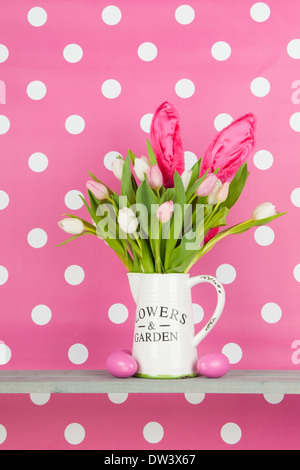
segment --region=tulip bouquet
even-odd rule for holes
[[[115,252],[130,272],[155,273],[187,273],[200,258],[211,250],[216,243],[228,235],[241,233],[255,226],[267,224],[283,214],[275,211],[274,204],[267,202],[259,205],[253,212],[249,219],[230,227],[226,227],[226,218],[230,210],[237,201],[248,179],[247,160],[253,151],[255,128],[256,123],[253,114],[248,114],[234,121],[227,127],[217,134],[202,158],[196,161],[192,169],[185,171],[183,146],[181,140],[178,112],[170,102],[164,102],[157,110],[152,119],[150,134],[150,138],[147,142],[148,157],[137,157],[130,149],[125,160],[120,155],[112,165],[114,176],[122,182],[119,195],[90,172],[91,179],[86,184],[88,195],[86,199],[80,196],[91,218],[90,222],[74,215],[69,215],[58,223],[60,228],[71,235],[62,245],[83,235],[92,234],[104,240]]]

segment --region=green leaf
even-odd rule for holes
[[[143,180],[137,190],[136,195],[136,204],[141,205],[140,209],[137,205],[137,216],[142,230],[146,236],[151,238],[151,221],[153,216],[153,224],[154,230],[158,231],[158,218],[156,221],[155,209],[155,205],[157,208],[159,204],[159,200],[150,187],[147,180]]]
[[[131,160],[129,152],[128,153],[124,163],[123,168],[121,186],[121,192],[122,196],[126,196],[130,205],[135,204],[135,193],[134,178],[131,172],[131,168],[130,166]],[[135,181],[135,185],[137,186],[136,183]]]
[[[207,172],[200,178],[195,181],[192,185],[190,183],[186,195],[188,202],[194,194],[195,192],[206,177],[208,172],[208,169]]]
[[[165,190],[165,191],[162,195],[159,201],[159,203],[160,205],[166,202],[170,201],[174,199],[175,189],[173,188],[169,188]]]
[[[150,141],[147,138],[147,148],[150,164],[152,167],[155,163],[156,165],[158,164],[157,161],[156,156],[151,145]]]
[[[206,227],[206,229],[210,229],[215,227],[226,226],[226,218],[229,212],[229,208],[225,206],[221,208],[213,215],[213,216],[211,220],[209,222],[208,227]]]
[[[85,231],[80,234],[75,235],[66,240],[58,245],[55,246],[57,247],[62,246],[82,236],[87,234],[91,234],[94,235],[90,232]]]
[[[187,201],[187,197],[185,191],[181,177],[175,169],[174,176],[174,198],[173,200],[174,204],[179,204],[182,208],[183,213],[184,211],[184,205],[185,205]]]
[[[183,184],[180,176],[175,169],[174,178],[174,196],[173,200],[174,204],[174,212],[171,220],[170,229],[165,244],[165,255],[164,264],[165,270],[168,270],[170,261],[171,254],[175,247],[177,243],[179,238],[182,237],[182,231],[184,223],[184,217],[186,200],[186,196]]]
[[[178,247],[173,250],[170,260],[169,267],[167,272],[183,272],[189,264],[192,259],[199,250],[200,243],[198,241],[198,247],[191,249],[191,244],[197,243],[197,239],[195,233],[190,232],[185,234],[182,239]]]
[[[247,162],[244,162],[238,170],[229,186],[229,191],[228,196],[225,202],[221,204],[221,206],[225,206],[229,208],[230,209],[237,201],[240,196],[240,195],[244,188],[247,179],[250,173],[248,171],[247,166]]]
[[[134,162],[137,157],[131,150],[128,150],[128,153],[130,157],[131,163],[134,164]]]
[[[244,232],[248,230],[253,227],[258,226],[265,225],[269,223],[275,219],[285,214],[286,213],[277,213],[276,215],[263,219],[258,220],[250,219],[243,222],[235,225],[227,229],[220,232],[210,240],[206,243],[200,251],[202,257],[206,253],[211,250],[216,243],[225,237],[229,235],[239,234]]]
[[[187,189],[188,189],[199,179],[201,164],[201,159],[202,161],[201,157],[200,159],[196,161],[192,168],[192,173],[190,181]]]

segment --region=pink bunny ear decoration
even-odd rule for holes
[[[203,175],[206,171],[213,172],[218,168],[220,169],[217,175],[221,182],[231,182],[235,174],[244,161],[251,155],[254,147],[255,138],[256,120],[253,114],[247,114],[234,121],[227,127],[218,133],[209,146],[202,160],[200,175]]]
[[[150,141],[154,152],[156,156],[158,165],[162,173],[165,187],[172,187],[174,184],[174,175],[175,169],[181,175],[184,170],[184,153],[180,134],[179,115],[175,107],[167,101],[164,101],[156,111],[151,122],[150,137]]]

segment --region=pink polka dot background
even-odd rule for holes
[[[84,194],[89,170],[118,191],[119,185],[110,168],[117,154],[126,155],[129,148],[139,155],[144,155],[152,116],[158,105],[167,99],[173,102],[180,113],[187,169],[201,156],[216,132],[244,113],[253,112],[258,120],[257,146],[249,164],[250,175],[244,192],[229,216],[231,225],[247,218],[259,203],[269,201],[288,214],[268,225],[222,241],[190,273],[216,275],[225,286],[227,299],[223,316],[213,332],[199,347],[199,355],[223,351],[229,358],[232,369],[300,369],[300,258],[299,251],[300,169],[300,64],[299,0],[255,2],[191,0],[186,4],[177,0],[154,1],[120,0],[111,3],[100,0],[39,0],[2,0],[0,6],[0,349],[0,369],[105,369],[106,358],[115,348],[131,348],[135,308],[128,286],[126,272],[114,253],[95,237],[85,237],[63,247],[55,247],[66,238],[56,223],[66,212],[87,216],[78,194]],[[0,396],[0,449],[290,449],[299,447],[298,396],[207,395],[200,394],[156,395],[115,394],[91,395],[37,395]],[[193,290],[196,330],[212,313],[216,299],[211,288],[204,285]]]

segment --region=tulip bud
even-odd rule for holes
[[[103,184],[98,182],[92,181],[94,180],[89,180],[86,184],[87,189],[90,190],[99,201],[101,201],[108,198],[108,191],[107,187]]]
[[[208,196],[208,195],[213,189],[215,185],[218,180],[217,176],[213,173],[214,174],[209,174],[203,181],[200,185],[195,192],[195,194],[199,197],[203,197]]]
[[[227,199],[229,191],[229,182],[225,182],[221,187],[218,192],[217,195],[217,202],[220,203],[224,202]]]
[[[73,218],[66,218],[58,222],[59,227],[65,232],[69,234],[75,235],[80,234],[84,231],[84,226],[83,222],[79,219]]]
[[[190,181],[192,174],[192,170],[186,170],[182,173],[181,177],[185,191],[186,191]]]
[[[158,208],[158,209],[156,213],[157,217],[158,218],[160,222],[165,223],[169,221],[172,215],[174,209],[173,202],[174,201],[168,201],[164,203]]]
[[[134,213],[130,208],[124,207],[119,211],[118,222],[120,227],[122,231],[128,234],[132,234],[132,233],[136,232],[139,222]]]
[[[133,167],[137,177],[141,183],[145,178],[146,174],[149,167],[149,163],[147,157],[143,156],[140,158],[135,158],[134,163],[134,167]]]
[[[124,160],[120,158],[117,158],[112,164],[112,172],[113,170],[114,175],[117,179],[121,181],[122,179],[122,174],[123,170]]]
[[[153,190],[157,190],[161,188],[163,184],[163,177],[158,165],[154,165],[151,167],[149,166],[147,170],[147,176],[148,182],[150,186]]]
[[[217,199],[217,195],[222,186],[222,184],[220,180],[218,178],[212,190],[209,194],[207,199],[207,203],[213,205],[217,203],[218,201]]]
[[[270,217],[276,215],[275,207],[272,203],[268,202],[260,204],[256,207],[252,214],[252,219],[254,220],[258,220]]]

